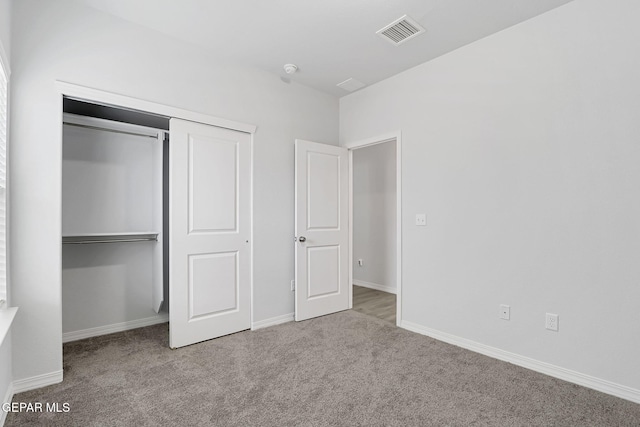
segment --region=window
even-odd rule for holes
[[[6,242],[7,234],[7,208],[7,138],[8,104],[8,82],[7,73],[0,57],[0,301],[5,301],[7,295],[6,291],[7,285],[7,246]]]

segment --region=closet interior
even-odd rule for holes
[[[64,98],[62,174],[62,321],[64,342],[167,321],[168,293],[168,254],[167,191],[169,118],[68,98]]]

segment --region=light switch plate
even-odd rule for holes
[[[415,222],[416,226],[426,226],[426,214],[416,214],[416,218]]]
[[[499,317],[504,320],[510,320],[510,307],[509,305],[501,304],[500,306]]]

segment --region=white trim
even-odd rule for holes
[[[63,370],[56,371],[20,380],[15,380],[12,385],[14,393],[19,393],[59,383],[63,381]]]
[[[277,325],[289,322],[294,321],[294,313],[290,313],[284,315],[278,316],[271,318],[255,322],[252,323],[251,330],[255,330]]]
[[[146,136],[156,138],[162,143],[162,141],[159,137],[160,132],[162,136],[170,131],[167,130],[154,128],[109,120],[94,117],[77,115],[70,113],[63,113],[63,124],[74,124],[83,126],[96,127],[107,130],[121,131],[139,134],[142,136]]]
[[[249,172],[250,176],[249,181],[250,181],[249,196],[250,199],[249,204],[249,222],[250,220],[249,235],[250,245],[249,252],[250,262],[249,260],[250,268],[249,274],[250,290],[250,323],[253,330],[254,311],[255,307],[254,300],[254,228],[254,135],[251,133],[250,144],[250,168]]]
[[[18,310],[18,307],[9,307],[7,308],[0,309],[0,345],[2,344],[6,336],[10,330],[16,314]]]
[[[401,296],[402,284],[402,274],[403,268],[402,259],[402,238],[403,234],[402,223],[403,225],[402,216],[402,138],[401,133],[399,130],[395,136],[396,140],[396,166],[397,170],[396,179],[396,196],[397,200],[396,221],[396,233],[397,235],[396,250],[397,263],[396,268],[396,292],[397,296],[396,309],[396,325],[400,325],[402,318],[402,300]]]
[[[463,338],[406,321],[402,321],[400,327],[438,340],[497,359],[566,381],[640,404],[640,390],[605,380],[523,356]]]
[[[14,395],[13,383],[9,383],[4,399],[1,403],[11,403]],[[6,420],[6,419],[8,412],[5,412],[0,406],[0,426],[3,426]]]
[[[353,309],[353,233],[353,226],[354,222],[353,217],[353,152],[351,148],[348,148],[349,178],[349,200],[348,204],[349,214],[349,246],[348,248],[349,252],[348,261],[349,265],[348,269],[349,289],[349,309]]]
[[[401,137],[401,131],[399,130],[397,131],[388,133],[377,136],[364,139],[356,141],[345,142],[342,146],[350,150],[352,149],[361,148],[400,139]]]
[[[349,273],[350,287],[353,283],[353,240],[353,206],[352,202],[353,184],[352,176],[353,166],[353,150],[383,143],[394,141],[396,142],[396,293],[396,325],[401,327],[402,317],[402,207],[402,135],[400,130],[357,141],[345,142],[342,146],[349,149],[349,211],[350,209],[349,218],[350,235],[349,246]],[[353,291],[351,287],[350,297],[351,299]],[[350,308],[352,308],[352,299],[350,300]]]
[[[378,284],[376,283],[353,279],[352,281],[353,285],[355,285],[363,287],[393,294],[396,294],[396,288],[391,286]]]
[[[156,316],[130,321],[97,327],[81,330],[63,333],[62,342],[65,343],[79,340],[87,338],[109,334],[138,328],[168,322],[168,315],[163,313]]]
[[[153,102],[87,87],[61,81],[56,81],[55,84],[56,89],[60,94],[72,97],[110,105],[128,108],[147,112],[215,126],[252,134],[256,132],[257,126],[216,117],[207,114],[199,113]]]

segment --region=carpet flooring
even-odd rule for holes
[[[168,349],[167,323],[160,325],[64,344],[64,383],[16,395],[13,402],[69,403],[69,413],[9,413],[5,426],[404,426],[640,426],[640,405],[607,395],[487,357],[395,327],[387,322],[352,311],[345,312],[297,323],[292,322],[252,332],[243,332],[176,350]]]

